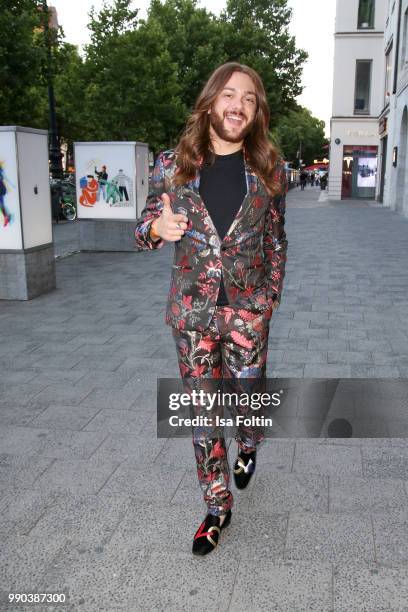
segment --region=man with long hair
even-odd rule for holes
[[[184,381],[200,381],[210,378],[229,380],[264,379],[265,375],[270,318],[280,302],[285,269],[287,242],[284,227],[285,200],[287,185],[284,164],[268,138],[269,112],[264,86],[258,74],[252,68],[230,61],[214,71],[200,94],[176,150],[160,153],[155,165],[149,197],[135,230],[136,244],[143,249],[159,249],[166,241],[175,242],[175,255],[165,320],[173,329],[181,375]],[[230,522],[233,497],[229,487],[229,468],[224,438],[203,427],[195,427],[192,432],[199,481],[209,511],[193,539],[193,554],[204,555],[216,548],[221,532]],[[238,455],[234,465],[234,477],[237,488],[246,488],[255,468],[257,444],[265,437],[259,429],[243,427],[237,430]]]

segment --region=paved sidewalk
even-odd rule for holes
[[[408,446],[403,439],[268,440],[260,451],[257,472],[247,491],[236,491],[232,524],[223,534],[220,546],[209,558],[197,559],[190,554],[192,537],[205,513],[197,483],[191,441],[160,440],[155,436],[156,377],[179,377],[172,337],[163,320],[173,247],[167,246],[156,253],[79,253],[57,260],[58,290],[29,302],[0,302],[0,450],[1,610],[65,610],[90,612],[203,611],[351,612],[406,611],[408,599]],[[281,308],[273,315],[268,366],[270,376],[408,378],[408,221],[378,205],[361,202],[319,202],[320,188],[289,192],[287,218],[289,246],[286,283]],[[8,592],[69,592],[69,606],[6,606],[4,598]],[[64,255],[76,244],[77,224],[54,226],[54,237]]]

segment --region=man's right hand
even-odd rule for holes
[[[169,196],[164,192],[161,197],[163,203],[163,208],[160,216],[152,222],[151,227],[154,233],[164,240],[175,242],[181,239],[187,228],[188,219],[185,215],[179,214],[174,214],[171,208]],[[152,240],[156,241],[160,238],[156,239],[152,236]]]

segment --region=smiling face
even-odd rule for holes
[[[251,78],[246,74],[242,72],[234,72],[217,97],[209,110],[210,124],[210,133],[212,140],[216,140],[220,143],[242,143],[244,139],[250,132],[252,128],[257,108],[257,101],[254,84]]]

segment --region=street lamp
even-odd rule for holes
[[[49,104],[49,123],[50,129],[49,150],[50,172],[53,178],[60,178],[63,176],[62,161],[62,156],[59,145],[56,116],[54,91],[53,84],[52,58],[49,25],[49,12],[47,0],[42,0],[42,10],[44,14],[44,32],[47,57],[47,80]]]

